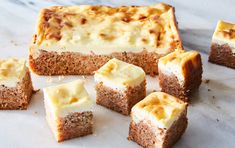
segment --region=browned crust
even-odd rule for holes
[[[75,52],[64,52],[60,54],[59,54],[55,52],[49,52],[41,50],[40,54],[38,58],[34,59],[31,54],[29,57],[29,61],[30,67],[32,71],[39,75],[89,75],[93,74],[93,72],[97,70],[107,62],[114,57],[118,59],[138,66],[143,68],[144,71],[148,74],[152,75],[156,75],[158,72],[157,66],[158,60],[160,57],[165,56],[152,52],[143,51],[139,53],[129,53],[125,52],[119,53],[113,53],[109,55],[94,55],[96,54],[85,55]]]
[[[155,126],[154,126],[149,122],[145,122],[141,121],[141,122],[137,124],[132,121],[130,124],[129,131],[129,135],[128,140],[130,140],[134,141],[143,147],[147,148],[150,147],[154,147],[169,148],[173,146],[181,137],[185,131],[187,127],[188,122],[187,115],[187,110],[185,110],[180,116],[171,126],[168,130],[160,128],[158,128]]]
[[[0,110],[11,110],[20,109],[22,110],[27,109],[29,103],[32,95],[33,93],[33,88],[30,73],[31,72],[27,71],[23,79],[19,82],[18,82],[16,87],[7,87],[3,85],[0,85]]]
[[[187,62],[184,66],[185,78],[185,82],[183,86],[181,86],[176,76],[172,74],[173,75],[165,75],[159,68],[159,84],[161,88],[161,91],[168,93],[182,100],[187,102],[190,95],[191,94],[196,90],[198,89],[201,83],[202,79],[202,66],[201,57],[199,54],[196,58],[197,64],[199,66],[195,67],[194,67],[192,62]]]
[[[77,113],[79,112],[72,113],[68,115],[65,117],[59,119],[58,121],[58,125],[57,129],[59,134],[58,138],[58,142],[62,142],[62,141],[74,138],[88,135],[93,133],[92,129],[93,127],[93,115],[91,111],[86,111],[88,112]]]
[[[176,31],[175,37],[176,35],[177,38],[176,39],[178,46],[176,46],[180,49],[184,49],[183,46],[182,41],[179,30],[178,25],[178,23],[176,19],[175,12],[175,7],[172,7],[171,12],[173,19],[172,20],[174,21],[172,21],[174,25],[170,26],[173,27],[174,27]]]
[[[110,109],[123,114],[124,115],[129,115],[132,107],[137,103],[143,99],[146,95],[146,80],[144,80],[140,85],[133,87],[128,87],[126,91],[125,92],[121,92],[110,88],[103,85],[103,83],[101,82],[97,84],[96,85],[96,93],[97,91],[96,99],[96,103]]]
[[[221,65],[226,66],[232,68],[234,68],[235,70],[235,54],[232,53],[232,51],[231,47],[227,44],[220,45],[215,43],[212,43],[211,48],[210,54],[209,57],[209,62],[210,62]]]

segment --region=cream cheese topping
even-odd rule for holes
[[[8,87],[16,87],[17,83],[22,80],[25,75],[26,71],[27,71],[26,62],[24,59],[19,59],[11,58],[9,59],[1,59],[0,62],[0,85],[4,85]]]
[[[94,76],[96,83],[102,82],[105,86],[111,87],[111,88],[120,90],[124,90],[128,87],[134,87],[138,85],[144,81],[145,79],[145,73],[142,68],[139,67],[122,61],[114,58],[110,60],[98,70],[96,71]]]
[[[34,35],[30,51],[31,55],[35,57],[39,55],[40,50],[53,51],[60,53],[69,51],[70,52],[78,52],[84,54],[90,54],[92,53],[100,55],[110,54],[114,52],[140,52],[144,50],[151,52],[156,52],[160,54],[165,54],[176,48],[182,48],[181,42],[175,21],[174,10],[171,6],[164,4],[158,4],[151,6],[124,6],[120,7],[98,6],[92,6],[86,5],[63,7],[60,6],[56,7],[52,7],[41,10],[38,18],[36,34]]]
[[[155,92],[150,94],[144,99],[138,103],[132,108],[131,115],[132,119],[135,123],[150,121],[151,123],[159,128],[162,128],[169,129],[173,122],[177,120],[183,111],[187,108],[187,104],[175,97],[167,94],[163,92]]]
[[[44,95],[44,100],[47,112],[50,112],[51,116],[55,119],[59,117],[64,117],[69,114],[74,112],[78,112],[91,111],[93,106],[93,102],[89,96],[84,86],[84,82],[81,80],[76,80],[76,81],[49,87],[43,89]]]

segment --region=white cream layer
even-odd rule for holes
[[[131,115],[133,121],[137,124],[142,121],[144,122],[148,122],[149,121],[154,125],[159,128],[163,128],[166,129],[170,128],[173,123],[178,120],[178,119],[182,113],[186,108],[186,103],[176,98],[175,97],[162,92],[155,92],[150,94],[144,99],[138,103],[132,108]]]
[[[33,58],[37,58],[42,50],[50,52],[55,52],[59,54],[63,53],[64,52],[73,52],[86,55],[93,55],[91,54],[100,55],[109,55],[113,53],[120,53],[124,52],[131,53],[140,53],[144,51],[153,52],[153,53],[162,54],[166,54],[170,52],[170,49],[156,48],[144,46],[139,46],[141,47],[135,46],[136,47],[130,46],[116,46],[115,44],[111,45],[104,46],[104,44],[102,43],[100,43],[96,45],[92,45],[92,44],[80,46],[76,45],[72,45],[54,46],[49,46],[31,47],[30,52],[31,55],[32,53]]]
[[[46,109],[50,113],[54,120],[58,118],[59,117],[64,117],[71,113],[76,112],[92,111],[93,107],[93,102],[89,96],[83,85],[84,85],[82,80],[78,80],[64,84],[59,85],[46,88],[43,89],[44,95],[44,101]],[[61,91],[63,91],[66,93],[61,93]]]
[[[142,68],[139,67],[132,64],[127,63],[114,58],[109,61],[98,70],[95,73],[94,78],[96,83],[98,83],[102,82],[104,86],[110,87],[110,88],[122,91],[124,91],[128,88],[126,87],[134,87],[140,85],[145,79],[145,73]]]
[[[12,58],[8,59],[0,60],[0,85],[3,85],[7,87],[16,87],[17,83],[21,81],[24,77],[28,69],[26,65],[26,61],[23,59],[19,59]]]

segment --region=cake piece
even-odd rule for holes
[[[90,134],[92,134],[93,120],[93,116],[92,109],[93,103],[84,87],[83,80],[76,80],[76,81],[49,87],[44,89],[44,100],[46,112],[46,118],[48,122],[50,127],[52,130],[57,141],[60,142],[65,140]]]
[[[209,61],[217,64],[222,65],[233,68],[235,69],[235,24],[227,23],[228,22],[219,21],[218,23],[212,39],[211,49],[209,57]]]
[[[196,51],[189,51],[187,52],[183,50],[175,50],[177,51],[171,53],[166,56],[159,59],[158,67],[159,73],[159,79],[160,83],[161,91],[168,93],[177,97],[185,101],[188,101],[188,96],[194,91],[199,88],[200,85],[202,80],[202,65],[201,58],[200,54]]]
[[[26,61],[22,59],[19,59],[12,58],[8,59],[0,59],[0,109],[3,110],[27,109],[28,106],[33,92],[33,88],[30,74],[29,70],[26,65]]]
[[[148,74],[154,75],[157,74],[157,62],[159,58],[175,50],[176,48],[181,49],[182,45],[177,25],[173,7],[169,5],[161,3],[156,5],[148,6],[123,6],[119,7],[82,5],[78,6],[56,6],[43,9],[40,11],[36,27],[36,32],[32,40],[29,57],[31,70],[40,75],[82,75],[91,74],[111,59],[114,58],[142,67],[144,71]]]
[[[187,118],[187,104],[181,100],[173,96],[167,94],[163,92],[155,92],[150,94],[144,99],[138,103],[132,108],[131,115],[131,121],[129,129],[129,135],[128,139],[134,141],[143,147],[148,148],[169,148],[173,146],[181,137],[185,131],[188,123]]]
[[[113,110],[121,113],[125,115],[129,115],[131,109],[133,105],[134,105],[141,100],[146,96],[146,84],[145,73],[141,68],[134,65],[130,64],[127,63],[114,58],[114,59],[110,60],[97,71],[96,71],[94,76],[96,84],[96,103],[103,106]]]

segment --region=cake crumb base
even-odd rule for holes
[[[212,43],[211,48],[210,54],[209,57],[209,62],[216,64],[221,65],[235,69],[235,54],[232,53],[232,51],[231,47],[227,44],[221,45],[214,43]]]

